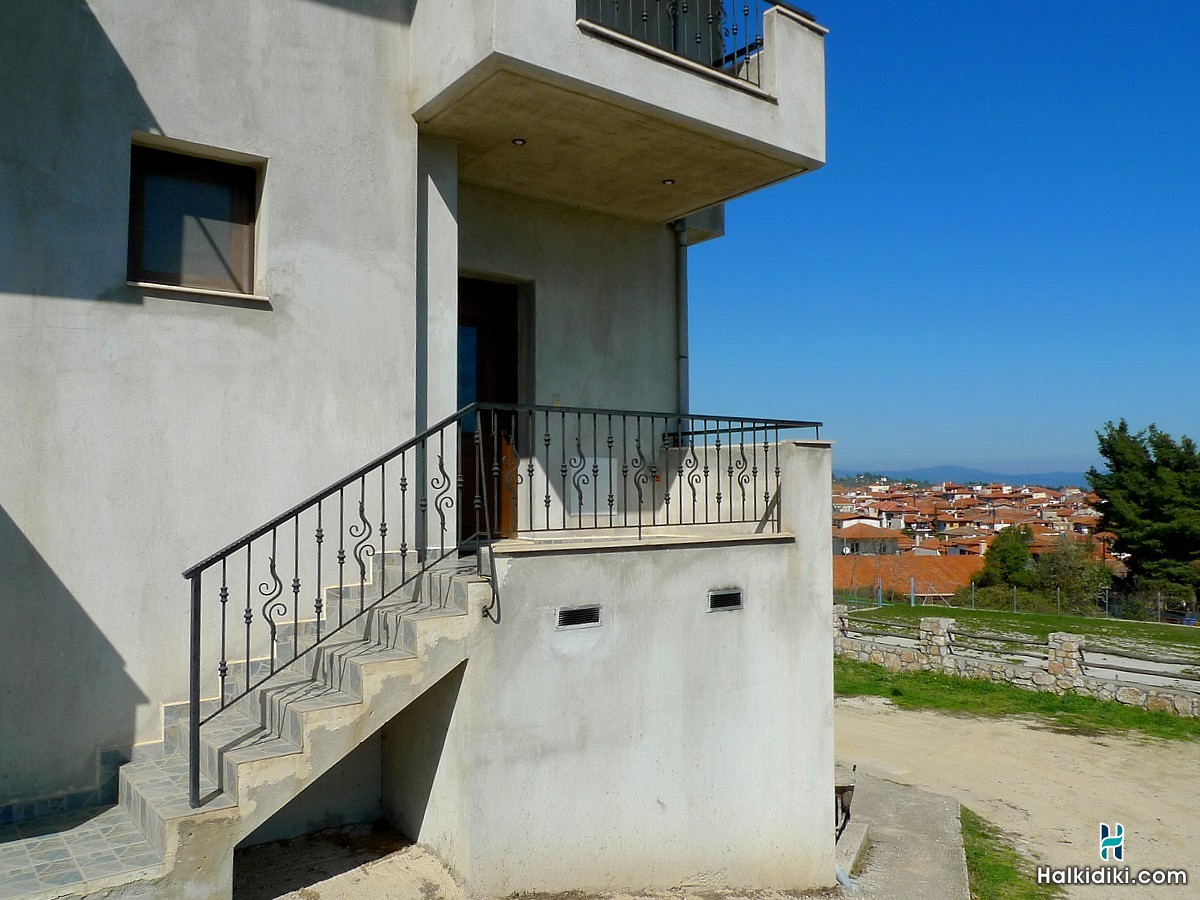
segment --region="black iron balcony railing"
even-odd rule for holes
[[[720,525],[778,531],[781,525],[779,439],[789,431],[820,428],[816,422],[555,407],[471,404],[186,570],[191,600],[189,723],[191,802],[199,805],[201,726],[449,557],[479,549],[494,539],[535,533],[626,529],[640,537],[651,527]],[[487,616],[499,601],[492,578],[493,601]],[[482,554],[474,553],[478,574]]]
[[[763,13],[774,6],[782,7],[810,21],[816,21],[811,14],[780,0],[576,0],[576,18],[600,25],[652,46],[758,86],[762,84],[758,55],[763,46]]]

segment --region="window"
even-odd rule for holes
[[[203,158],[156,148],[132,146],[128,273],[129,280],[250,294],[254,292],[254,238],[259,170],[253,166]]]

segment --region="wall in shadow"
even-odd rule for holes
[[[142,97],[134,79],[86,3],[76,0],[9,0],[0,7],[0,55],[6,71],[0,122],[0,217],[0,292],[93,299],[120,287],[116,299],[137,300],[136,296],[123,291],[126,267],[124,236],[127,230],[129,148],[132,131],[157,131],[155,119]]]
[[[118,754],[127,759],[134,739],[136,707],[147,700],[127,674],[123,659],[2,506],[0,509],[0,607],[5,613],[5,625],[0,631],[0,658],[3,662],[0,696],[0,807],[34,798],[44,799],[38,815],[82,805],[96,805],[115,799],[114,762]],[[108,784],[100,783],[100,754],[105,754],[104,777]],[[95,792],[94,803],[85,804],[86,796]],[[67,801],[62,794],[80,795]]]
[[[308,0],[314,2],[339,8],[347,12],[382,19],[388,21],[406,25],[410,23],[418,0]]]
[[[381,788],[380,738],[377,732],[361,744],[240,842],[238,848],[245,848],[268,842],[288,839],[319,830],[357,823],[373,822],[381,816],[380,796]]]
[[[436,777],[441,767],[453,716],[468,663],[464,662],[445,676],[382,728],[382,788],[384,812],[391,824],[412,840],[421,841]]]

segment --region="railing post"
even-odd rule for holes
[[[676,54],[684,55],[684,50],[686,46],[686,26],[684,18],[683,5],[682,0],[676,0],[673,6],[674,10],[672,42],[672,49]]]
[[[427,438],[421,440],[416,446],[416,467],[415,477],[417,489],[415,498],[414,535],[414,543],[416,548],[418,564],[423,564],[427,558],[428,550],[428,519]]]
[[[198,571],[190,577],[191,617],[190,636],[189,723],[189,803],[192,808],[200,806],[200,680],[201,638],[201,584],[202,572]]]

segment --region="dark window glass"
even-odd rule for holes
[[[474,326],[459,325],[458,332],[458,405],[460,409],[478,400],[478,329]],[[476,416],[472,415],[463,419],[462,430],[466,433],[475,433]]]
[[[245,293],[253,293],[253,258],[257,171],[254,167],[195,157],[146,147],[132,147],[129,252],[129,280],[148,281]]]

